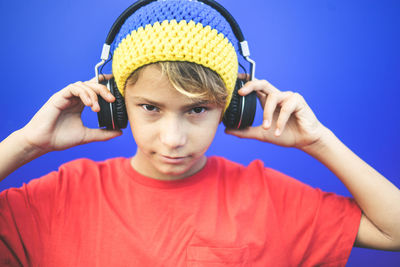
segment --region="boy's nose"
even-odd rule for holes
[[[183,146],[186,144],[187,138],[184,127],[184,123],[181,118],[173,117],[175,118],[170,118],[165,120],[163,124],[161,125],[160,134],[161,143],[172,149],[175,149]]]

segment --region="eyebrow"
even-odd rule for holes
[[[193,102],[182,106],[183,109],[188,109],[199,106],[212,104],[212,102],[208,100],[202,99],[194,99]],[[159,102],[142,97],[136,96],[138,97],[132,97],[132,99],[136,102],[144,102],[157,107],[164,108],[165,106],[164,104]]]

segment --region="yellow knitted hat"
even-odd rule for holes
[[[238,45],[235,37],[229,24],[223,16],[215,10],[207,5],[193,0],[161,0],[150,3],[139,9],[130,16],[122,26],[113,43],[113,74],[119,90],[123,96],[126,82],[131,73],[142,66],[161,61],[184,61],[196,63],[214,70],[222,79],[228,91],[227,107],[230,102],[231,96],[234,89],[238,71],[238,60],[236,52]]]

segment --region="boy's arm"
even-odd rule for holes
[[[14,132],[4,140],[0,144],[0,181],[6,177],[14,171],[25,164],[38,157],[44,154],[44,153],[37,149],[26,144],[20,130]]]
[[[97,113],[100,109],[98,103],[97,95],[101,95],[105,99],[110,102],[114,101],[115,99],[104,85],[98,84],[93,77],[92,81],[80,82],[69,85],[52,96],[35,115],[27,125],[21,129],[13,133],[0,143],[0,181],[18,168],[32,160],[48,152],[56,150],[63,150],[75,146],[95,141],[101,141],[110,139],[120,135],[121,131],[110,131],[99,129],[90,129],[84,126],[81,119],[81,114],[84,106],[89,106]],[[105,75],[109,79],[113,75]],[[103,78],[104,77],[100,77],[100,82]]]
[[[326,134],[317,142],[301,149],[318,160],[331,170],[343,183],[351,193],[363,212],[358,232],[354,246],[386,250],[395,250],[400,251],[400,191],[388,180],[361,159],[348,148],[330,131],[326,129]]]
[[[355,244],[356,246],[388,250],[400,250],[400,190],[351,151],[328,129],[320,123],[302,96],[297,93],[280,91],[267,81],[263,80],[255,80],[247,83],[239,90],[239,94],[246,95],[253,91],[256,91],[264,111],[264,120],[262,125],[241,130],[226,130],[227,133],[243,138],[252,138],[282,146],[295,147],[304,151],[318,160],[326,166],[341,180],[351,193],[363,212]]]

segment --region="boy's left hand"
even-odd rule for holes
[[[300,94],[289,91],[281,91],[276,88],[265,80],[254,80],[246,83],[245,86],[238,91],[240,95],[246,95],[256,90],[256,92],[264,111],[263,114],[263,121],[262,125],[255,127],[251,127],[241,130],[226,130],[226,133],[242,138],[258,139],[258,140],[282,146],[293,147],[301,149],[318,142],[328,129],[320,123],[304,99]],[[242,74],[238,78],[244,78]]]

